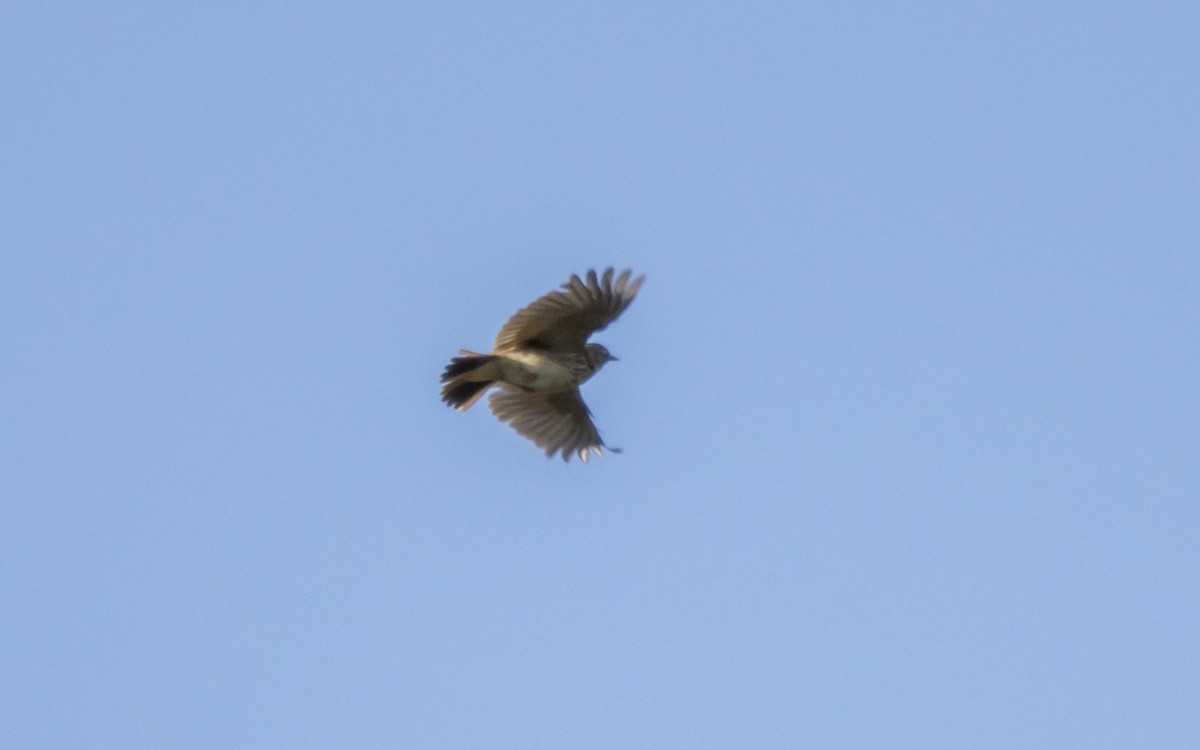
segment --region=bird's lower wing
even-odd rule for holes
[[[544,450],[548,458],[559,452],[567,462],[573,453],[586,463],[590,453],[601,455],[604,444],[577,389],[562,393],[545,393],[527,392],[505,383],[489,397],[489,406],[496,417]]]

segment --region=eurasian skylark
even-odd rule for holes
[[[594,270],[588,271],[586,281],[574,274],[561,291],[552,291],[514,314],[498,333],[491,354],[479,354],[465,350],[448,365],[442,375],[442,400],[460,412],[469,409],[493,384],[499,387],[489,398],[489,406],[496,417],[544,450],[548,458],[559,452],[565,462],[574,454],[586,463],[590,452],[601,456],[604,445],[578,389],[608,361],[617,361],[603,345],[586,342],[590,335],[611,323],[630,305],[646,278],[641,276],[631,282],[631,270],[625,270],[614,280],[614,270],[610,267],[599,278]]]

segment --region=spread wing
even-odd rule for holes
[[[594,269],[588,272],[586,282],[576,275],[563,285],[563,291],[552,291],[514,314],[498,333],[494,347],[495,352],[525,348],[536,348],[551,351],[580,352],[591,334],[604,328],[618,317],[632,302],[646,277],[642,276],[630,282],[632,270],[625,270],[613,281],[614,271],[610,266],[599,279]]]
[[[573,453],[586,463],[590,452],[601,456],[604,444],[576,387],[573,391],[545,393],[529,392],[504,384],[489,397],[489,406],[496,417],[544,450],[548,458],[561,451],[563,461],[568,461]]]

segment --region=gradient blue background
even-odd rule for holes
[[[6,3],[0,11],[0,496],[0,746],[7,748],[1065,748],[1200,747],[1200,11],[1192,2],[1010,3]],[[437,400],[438,374],[458,348],[486,348],[507,316],[577,271],[628,265],[650,278],[625,317],[598,337],[621,358],[584,389],[606,439],[626,452],[584,465],[552,462],[481,409],[456,415]]]

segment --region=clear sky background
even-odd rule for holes
[[[4,3],[0,16],[0,746],[7,748],[1179,748],[1200,746],[1200,16],[1195,2],[1005,2],[977,3]],[[607,441],[626,450],[585,465],[551,460],[480,408],[458,415],[438,401],[438,374],[458,348],[486,349],[508,315],[578,272],[611,265],[648,274],[641,296],[599,339],[619,357],[583,390]]]

